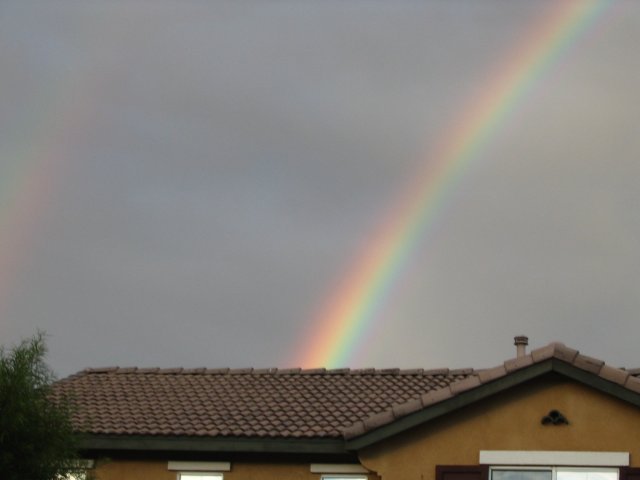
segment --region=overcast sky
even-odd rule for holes
[[[427,153],[486,84],[524,34],[552,8],[554,1],[475,0],[429,1],[312,0],[270,1],[56,1],[4,0],[0,5],[0,343],[8,346],[43,329],[49,334],[49,363],[60,377],[90,366],[288,367],[314,316],[418,170],[430,159]],[[640,367],[640,93],[640,2],[622,1],[611,6],[534,87],[528,97],[459,178],[395,288],[378,334],[368,339],[354,367],[490,367],[514,355],[513,335],[528,334],[533,348],[557,340],[616,366]]]

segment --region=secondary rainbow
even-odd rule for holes
[[[0,171],[0,319],[0,332],[6,339],[20,334],[11,330],[15,323],[3,319],[10,316],[10,304],[20,291],[21,277],[31,258],[31,250],[41,233],[38,229],[42,227],[57,192],[67,179],[74,156],[78,155],[97,115],[96,100],[104,89],[106,75],[95,77],[78,75],[70,73],[50,82],[46,94],[33,98],[23,119],[18,119],[10,136],[14,142],[0,146],[0,157],[2,164]]]
[[[412,177],[416,179],[407,189],[370,241],[344,275],[318,313],[312,317],[311,328],[291,363],[305,367],[325,366],[331,368],[347,365],[351,361],[360,341],[375,322],[376,316],[387,299],[393,286],[428,230],[450,192],[472,161],[477,158],[506,121],[527,97],[531,90],[540,80],[594,24],[612,2],[604,0],[585,1],[579,0],[560,0],[551,3],[550,10],[538,20],[499,66],[478,95],[464,107],[462,112],[449,128],[445,129],[441,142],[427,157],[422,170]]]

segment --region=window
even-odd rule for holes
[[[178,480],[223,480],[223,474],[217,473],[193,472],[187,473],[178,473]]]
[[[357,475],[322,475],[321,478],[323,480],[367,480],[367,476]]]
[[[492,467],[490,470],[490,480],[618,480],[619,472],[617,468],[567,467],[510,467]]]
[[[205,462],[199,461],[169,461],[167,466],[168,470],[177,472],[176,480],[223,480],[223,473],[220,472],[230,471],[231,467],[230,462],[218,461]]]
[[[640,480],[640,469],[629,468],[630,457],[628,452],[547,451],[479,451],[479,465],[461,466],[436,466],[436,480]]]
[[[490,476],[491,480],[552,480],[551,470],[541,469],[532,469],[524,468],[522,469],[491,469],[491,473]]]

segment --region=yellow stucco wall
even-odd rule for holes
[[[383,480],[435,480],[435,465],[478,465],[480,450],[548,450],[571,451],[616,451],[631,452],[631,466],[640,466],[640,409],[583,385],[559,378],[547,379],[518,387],[493,399],[483,401],[443,418],[383,441],[360,452],[361,463],[366,467],[379,473]],[[543,426],[540,419],[555,408],[568,418],[570,425]]]
[[[263,463],[235,462],[231,461],[231,471],[223,472],[225,480],[320,480],[321,474],[310,473],[310,463]],[[113,459],[108,461],[99,461],[93,472],[97,480],[177,480],[177,472],[167,470],[168,461],[143,461],[117,460]],[[374,475],[370,475],[369,479],[374,480],[378,477]]]

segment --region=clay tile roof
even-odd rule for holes
[[[557,360],[632,392],[640,394],[640,369],[622,369],[609,366],[602,361],[585,355],[560,343],[551,343],[526,355],[508,360],[496,367],[482,370],[464,369],[408,370],[392,369],[278,369],[274,368],[208,369],[119,368],[115,367],[86,369],[54,384],[54,397],[67,396],[76,404],[73,422],[77,432],[93,434],[215,437],[340,438],[351,439],[415,413],[549,359]]]
[[[409,410],[420,404],[422,395],[474,375],[472,370],[457,371],[439,370],[434,375],[421,369],[409,370],[389,369],[337,370],[265,369],[145,369],[108,367],[88,369],[53,384],[55,396],[69,395],[77,405],[73,420],[76,430],[83,433],[129,435],[233,436],[246,437],[341,438],[345,428],[376,415],[384,415],[395,405],[410,404],[401,411]],[[368,419],[367,425],[375,425]]]

